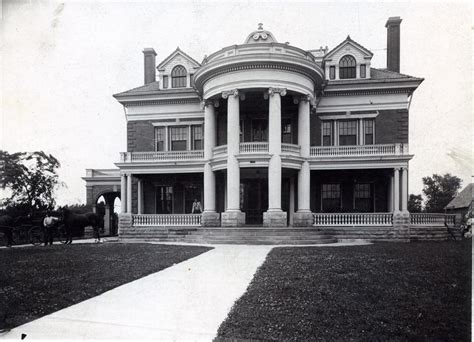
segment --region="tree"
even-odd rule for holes
[[[422,180],[424,185],[423,194],[426,196],[425,211],[430,213],[439,212],[437,213],[444,212],[445,207],[457,194],[461,186],[461,179],[448,173],[444,175],[433,174],[433,177],[423,177]]]
[[[408,202],[408,211],[411,213],[418,213],[422,212],[423,207],[422,206],[422,202],[423,200],[422,195],[418,194],[419,195],[411,194],[410,194]]]
[[[33,214],[34,212],[49,209],[53,209],[55,205],[54,192],[58,185],[60,185],[57,173],[60,163],[56,158],[41,151],[37,152],[22,152],[10,154],[8,152],[0,150],[0,167],[2,172],[0,172],[0,188],[10,190],[11,196],[3,202],[4,206],[8,207],[14,206],[23,208]]]

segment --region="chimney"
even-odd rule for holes
[[[157,54],[153,48],[146,48],[143,50],[144,58],[144,83],[147,84],[151,83],[156,81],[156,72],[155,74],[156,65],[155,58]]]
[[[400,72],[400,24],[402,20],[400,17],[390,17],[387,21],[385,26],[387,29],[387,69],[391,71]]]

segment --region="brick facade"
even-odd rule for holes
[[[155,146],[154,127],[150,121],[129,121],[127,124],[127,152],[136,152],[155,151]]]

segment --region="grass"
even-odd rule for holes
[[[5,249],[0,249],[0,329],[9,329],[95,296],[121,285],[159,271],[209,250],[211,248],[192,246],[179,246],[148,244],[131,244],[108,243],[104,244],[86,244],[56,245],[45,247],[29,247]]]
[[[257,272],[247,291],[235,304],[226,320],[221,325],[218,332],[219,340],[236,339],[281,340],[365,340],[433,340],[470,341],[471,317],[471,240],[459,242],[385,243],[366,246],[327,248],[276,248],[271,251],[266,261]]]

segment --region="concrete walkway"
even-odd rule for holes
[[[257,269],[264,261],[271,247],[267,246],[240,246],[218,246],[210,251],[169,268],[116,288],[98,296],[18,327],[0,337],[10,339],[20,339],[21,334],[26,334],[28,339],[149,339],[172,340],[212,340],[216,335],[219,325],[226,317],[234,302],[243,294]]]
[[[235,301],[245,292],[257,269],[264,261],[268,253],[274,246],[222,245],[214,245],[215,249],[156,273],[118,287],[95,297],[18,327],[4,334],[0,334],[0,339],[20,339],[22,334],[27,334],[26,339],[135,339],[184,340],[211,340],[216,336],[218,328],[228,314]],[[321,247],[332,247],[367,244],[361,241],[321,245]]]

